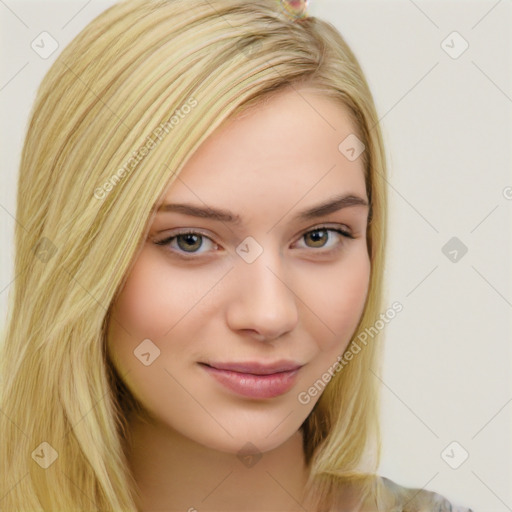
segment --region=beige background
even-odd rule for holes
[[[309,12],[333,23],[351,45],[367,76],[377,104],[389,157],[390,239],[387,278],[388,306],[398,300],[405,308],[385,328],[386,355],[382,369],[375,369],[377,379],[382,380],[384,449],[380,473],[405,486],[429,488],[477,511],[503,512],[512,510],[512,393],[511,320],[512,316],[511,241],[512,191],[511,156],[512,124],[512,5],[510,1],[312,0]],[[15,278],[12,271],[16,178],[20,153],[29,112],[40,80],[63,47],[94,17],[114,2],[103,0],[32,1],[6,0],[0,2],[1,47],[0,116],[2,167],[0,177],[0,310],[3,328],[10,286]],[[31,42],[45,30],[60,44],[55,54],[44,60],[31,47]],[[461,461],[465,450],[470,456],[456,469],[451,469]],[[455,246],[442,247],[455,236]],[[462,257],[461,242],[468,249]]]

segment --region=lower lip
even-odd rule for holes
[[[296,376],[300,368],[295,370],[266,375],[255,375],[225,370],[221,370],[202,364],[201,365],[206,371],[221,384],[230,390],[238,394],[251,398],[256,398],[263,399],[276,397],[285,393],[291,389],[295,384]]]

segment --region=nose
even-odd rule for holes
[[[294,329],[298,321],[297,298],[291,285],[287,280],[279,263],[276,263],[276,259],[264,258],[265,252],[251,264],[238,260],[235,271],[231,273],[232,288],[226,314],[229,327],[234,331],[248,331],[255,338],[261,341],[271,341]]]

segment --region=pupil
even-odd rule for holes
[[[310,235],[313,240],[314,243],[325,241],[326,240],[322,240],[325,239],[326,231],[324,230],[316,230],[318,231],[313,231]]]

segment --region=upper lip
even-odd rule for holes
[[[268,364],[257,362],[216,362],[202,363],[217,369],[232,371],[243,373],[248,373],[258,375],[266,375],[288,371],[292,371],[304,366],[299,363],[287,360],[281,360]]]

